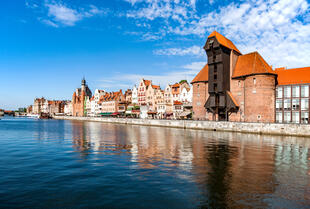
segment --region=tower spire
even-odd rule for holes
[[[84,75],[81,83],[83,87],[84,85],[85,87],[86,83],[85,76]]]

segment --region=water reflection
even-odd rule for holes
[[[187,130],[152,127],[106,124],[91,122],[71,122],[73,146],[84,157],[91,153],[97,155],[125,155],[129,157],[128,166],[138,166],[134,169],[157,169],[164,173],[175,172],[177,178],[181,178],[185,181],[191,181],[195,183],[201,192],[201,198],[197,199],[197,206],[203,208],[245,208],[254,207],[258,208],[275,207],[284,208],[290,206],[307,207],[310,203],[310,193],[309,189],[310,175],[309,165],[310,157],[309,151],[310,145],[310,139],[304,138],[227,133]]]

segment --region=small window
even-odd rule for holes
[[[284,110],[290,110],[291,108],[291,100],[289,99],[285,99],[284,102]]]
[[[253,78],[253,84],[256,85],[256,78]]]
[[[217,91],[217,85],[218,84],[214,83],[214,91]]]
[[[281,99],[277,99],[276,102],[276,109],[278,110],[282,110],[283,106],[283,103]]]
[[[290,123],[291,119],[291,112],[284,112],[284,122],[286,123]]]
[[[276,94],[277,99],[278,98],[282,98],[283,96],[283,88],[281,87],[277,87]]]
[[[299,123],[300,119],[299,121],[300,118],[299,117],[299,112],[293,112],[292,115],[292,122],[295,123]]]
[[[301,97],[309,97],[309,86],[303,85],[305,86],[301,86]]]
[[[218,75],[214,74],[214,80],[217,80],[217,76]]]
[[[292,89],[292,97],[299,97],[300,96],[299,92],[300,94],[300,87],[298,86],[293,86]]]
[[[281,117],[283,117],[282,112],[276,112],[276,122],[278,123],[282,123],[283,122],[283,118]]]
[[[307,112],[301,112],[301,123],[303,123],[308,124],[309,122],[309,113]]]
[[[300,104],[300,100],[298,99],[293,99],[292,102],[292,109],[295,110],[299,110]]]
[[[302,100],[301,98],[301,110],[308,110],[309,108],[309,99],[307,99],[303,98]]]
[[[284,97],[286,98],[290,98],[291,96],[291,86],[285,86],[284,89]]]

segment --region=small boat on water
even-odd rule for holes
[[[37,117],[40,119],[52,119],[52,117],[47,113],[39,113],[41,114]]]
[[[38,119],[39,117],[39,115],[37,114],[27,114],[27,117],[30,118],[34,118]]]

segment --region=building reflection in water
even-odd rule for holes
[[[39,140],[54,140],[61,142],[68,136],[67,133],[67,129],[71,130],[70,129],[71,125],[67,126],[66,125],[65,121],[59,120],[52,120],[54,121],[48,120],[32,120],[33,125],[33,129],[36,131],[33,131],[33,138]]]
[[[176,129],[140,126],[106,124],[91,122],[72,122],[72,136],[74,147],[84,156],[90,153],[109,155],[120,155],[124,154],[129,156],[128,166],[136,166],[135,169],[156,169],[167,172],[174,171],[178,178],[194,182],[201,193],[202,198],[198,200],[200,208],[245,208],[252,207],[263,208],[271,206],[281,207],[281,201],[275,202],[275,196],[294,201],[302,196],[309,201],[309,184],[310,180],[309,159],[310,140],[305,138],[286,137],[203,131]]]

